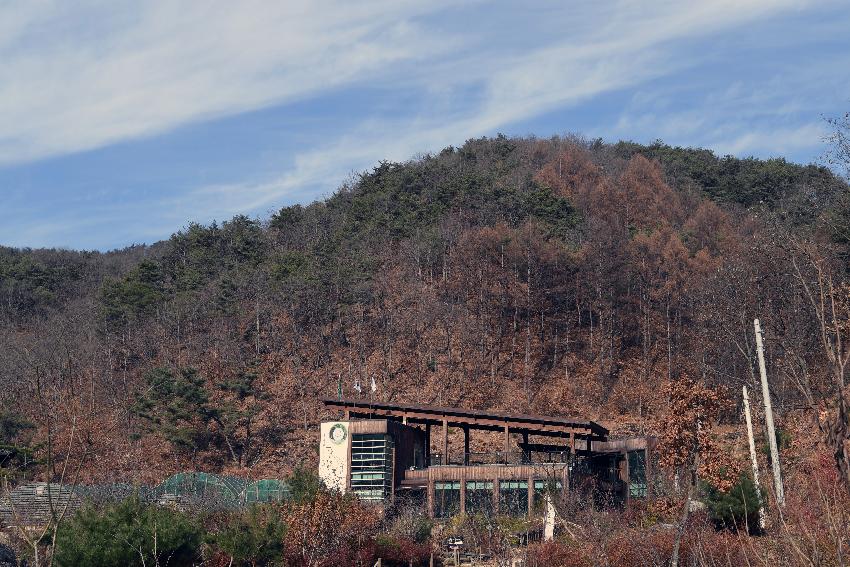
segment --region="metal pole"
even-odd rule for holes
[[[760,325],[759,320],[755,319],[754,324],[763,398],[765,409],[765,419],[769,445],[770,449],[777,505],[784,506],[784,491],[781,476],[778,447],[777,447],[771,399],[768,385],[764,355],[762,332]]]
[[[749,449],[752,466],[754,485],[759,508],[759,529],[765,530],[765,510],[763,505],[759,481],[759,475],[757,457],[752,424],[750,407],[748,395],[747,387],[743,385],[743,399],[745,415],[749,445]]]

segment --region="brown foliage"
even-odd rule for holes
[[[678,469],[690,466],[699,453],[697,476],[721,490],[728,490],[734,483],[740,468],[735,462],[723,457],[728,451],[719,447],[711,432],[722,411],[729,406],[730,400],[721,390],[707,387],[703,384],[685,375],[671,381],[662,391],[662,395],[669,401],[669,406],[659,426],[661,432],[659,440],[659,465],[669,469]]]
[[[313,501],[294,505],[287,511],[285,519],[288,529],[284,540],[285,552],[291,563],[308,567],[330,567],[355,564],[371,557],[374,551],[373,542],[379,523],[378,509],[362,504],[355,497],[341,495],[335,492],[321,491]]]

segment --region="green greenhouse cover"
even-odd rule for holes
[[[281,501],[289,496],[288,485],[283,481],[275,479],[264,479],[253,481],[239,477],[200,472],[183,472],[172,475],[154,488],[154,492],[158,497],[167,496],[213,500],[228,504],[236,505],[263,502]]]

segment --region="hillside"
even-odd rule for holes
[[[156,481],[176,470],[249,471],[252,476],[280,477],[299,464],[316,462],[316,425],[321,416],[317,399],[376,381],[378,399],[589,417],[617,429],[655,433],[666,402],[657,393],[673,379],[686,375],[735,394],[754,377],[752,318],[761,317],[768,341],[768,362],[780,423],[789,427],[827,394],[830,368],[818,335],[818,321],[802,286],[828,273],[841,282],[850,245],[848,185],[823,167],[716,156],[707,150],[561,139],[498,138],[476,140],[409,163],[383,163],[323,201],[284,208],[264,222],[242,217],[207,226],[190,224],[165,241],[108,253],[0,249],[0,393],[5,444],[37,446],[47,440],[62,448],[73,432],[83,440],[69,445],[86,481]],[[730,406],[723,419],[737,424],[738,409]]]

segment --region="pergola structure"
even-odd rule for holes
[[[323,422],[320,449],[320,474],[328,485],[341,490],[349,490],[368,500],[394,499],[399,492],[427,499],[428,514],[439,517],[476,510],[484,498],[491,510],[508,509],[530,514],[544,491],[553,489],[561,493],[590,486],[597,494],[602,492],[619,501],[633,495],[645,495],[647,488],[648,455],[653,441],[648,438],[609,439],[609,431],[598,423],[580,419],[349,399],[323,399],[324,407],[342,413],[340,421]],[[488,453],[469,453],[471,430],[503,432],[504,450]],[[463,453],[461,459],[449,457],[449,427],[463,431]],[[436,426],[442,429],[437,453],[431,454],[432,429]],[[517,434],[522,438],[512,445]]]
[[[591,451],[593,441],[607,441],[608,429],[592,421],[520,414],[511,414],[499,412],[407,404],[395,404],[371,401],[323,399],[324,407],[343,411],[346,419],[385,419],[406,424],[425,425],[425,446],[431,446],[431,427],[442,426],[441,446],[443,458],[448,455],[448,427],[461,428],[464,436],[464,466],[469,464],[469,448],[470,430],[504,431],[504,454],[511,453],[510,434],[521,433],[523,441],[519,446],[526,452],[549,452],[569,450],[574,454],[578,451]],[[564,445],[528,443],[529,434],[569,440],[569,446]],[[430,450],[426,454],[426,467],[431,465]]]

